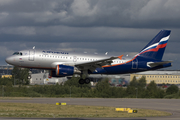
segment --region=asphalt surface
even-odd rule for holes
[[[57,102],[66,102],[67,104],[74,105],[84,105],[103,106],[122,107],[138,108],[151,109],[164,111],[171,112],[172,114],[172,116],[162,117],[157,117],[131,118],[55,118],[52,120],[56,119],[67,120],[108,120],[116,119],[121,120],[180,120],[180,99],[127,99],[121,98],[123,99],[117,98],[119,99],[105,98],[30,98],[32,99],[20,100],[0,100],[0,102],[7,102],[26,103],[43,103],[54,104]],[[2,120],[2,119],[7,120],[21,120],[17,118],[0,118]],[[47,119],[36,119],[39,120],[50,120],[53,118]],[[24,118],[24,120],[26,119],[28,120],[33,119],[31,118],[27,119],[28,118]]]

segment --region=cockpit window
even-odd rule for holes
[[[13,55],[21,55],[22,57],[22,53],[20,52],[14,52]]]
[[[19,55],[19,52],[14,52],[13,55]]]

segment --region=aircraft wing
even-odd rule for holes
[[[164,61],[160,62],[151,62],[146,64],[150,67],[155,67],[160,65],[169,64],[167,63],[172,63],[172,61]]]
[[[81,70],[89,70],[93,72],[93,70],[94,72],[96,68],[100,68],[105,65],[112,65],[110,64],[114,61],[111,61],[120,57],[109,57],[111,58],[107,58],[99,60],[88,62],[81,63],[77,63],[75,66]]]

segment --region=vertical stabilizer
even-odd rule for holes
[[[170,32],[172,31],[168,30],[161,30],[146,46],[142,49],[138,55],[139,56],[150,58],[158,60],[161,60],[163,56],[166,46],[170,36]]]

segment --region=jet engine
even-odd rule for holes
[[[59,76],[69,76],[74,74],[74,67],[70,66],[62,65],[57,65],[56,68],[56,75]]]
[[[57,65],[56,68],[56,70],[52,70],[49,72],[49,76],[52,77],[61,77],[70,76],[74,74],[75,72],[77,74],[81,72],[79,71],[78,71],[76,67],[64,65]]]

